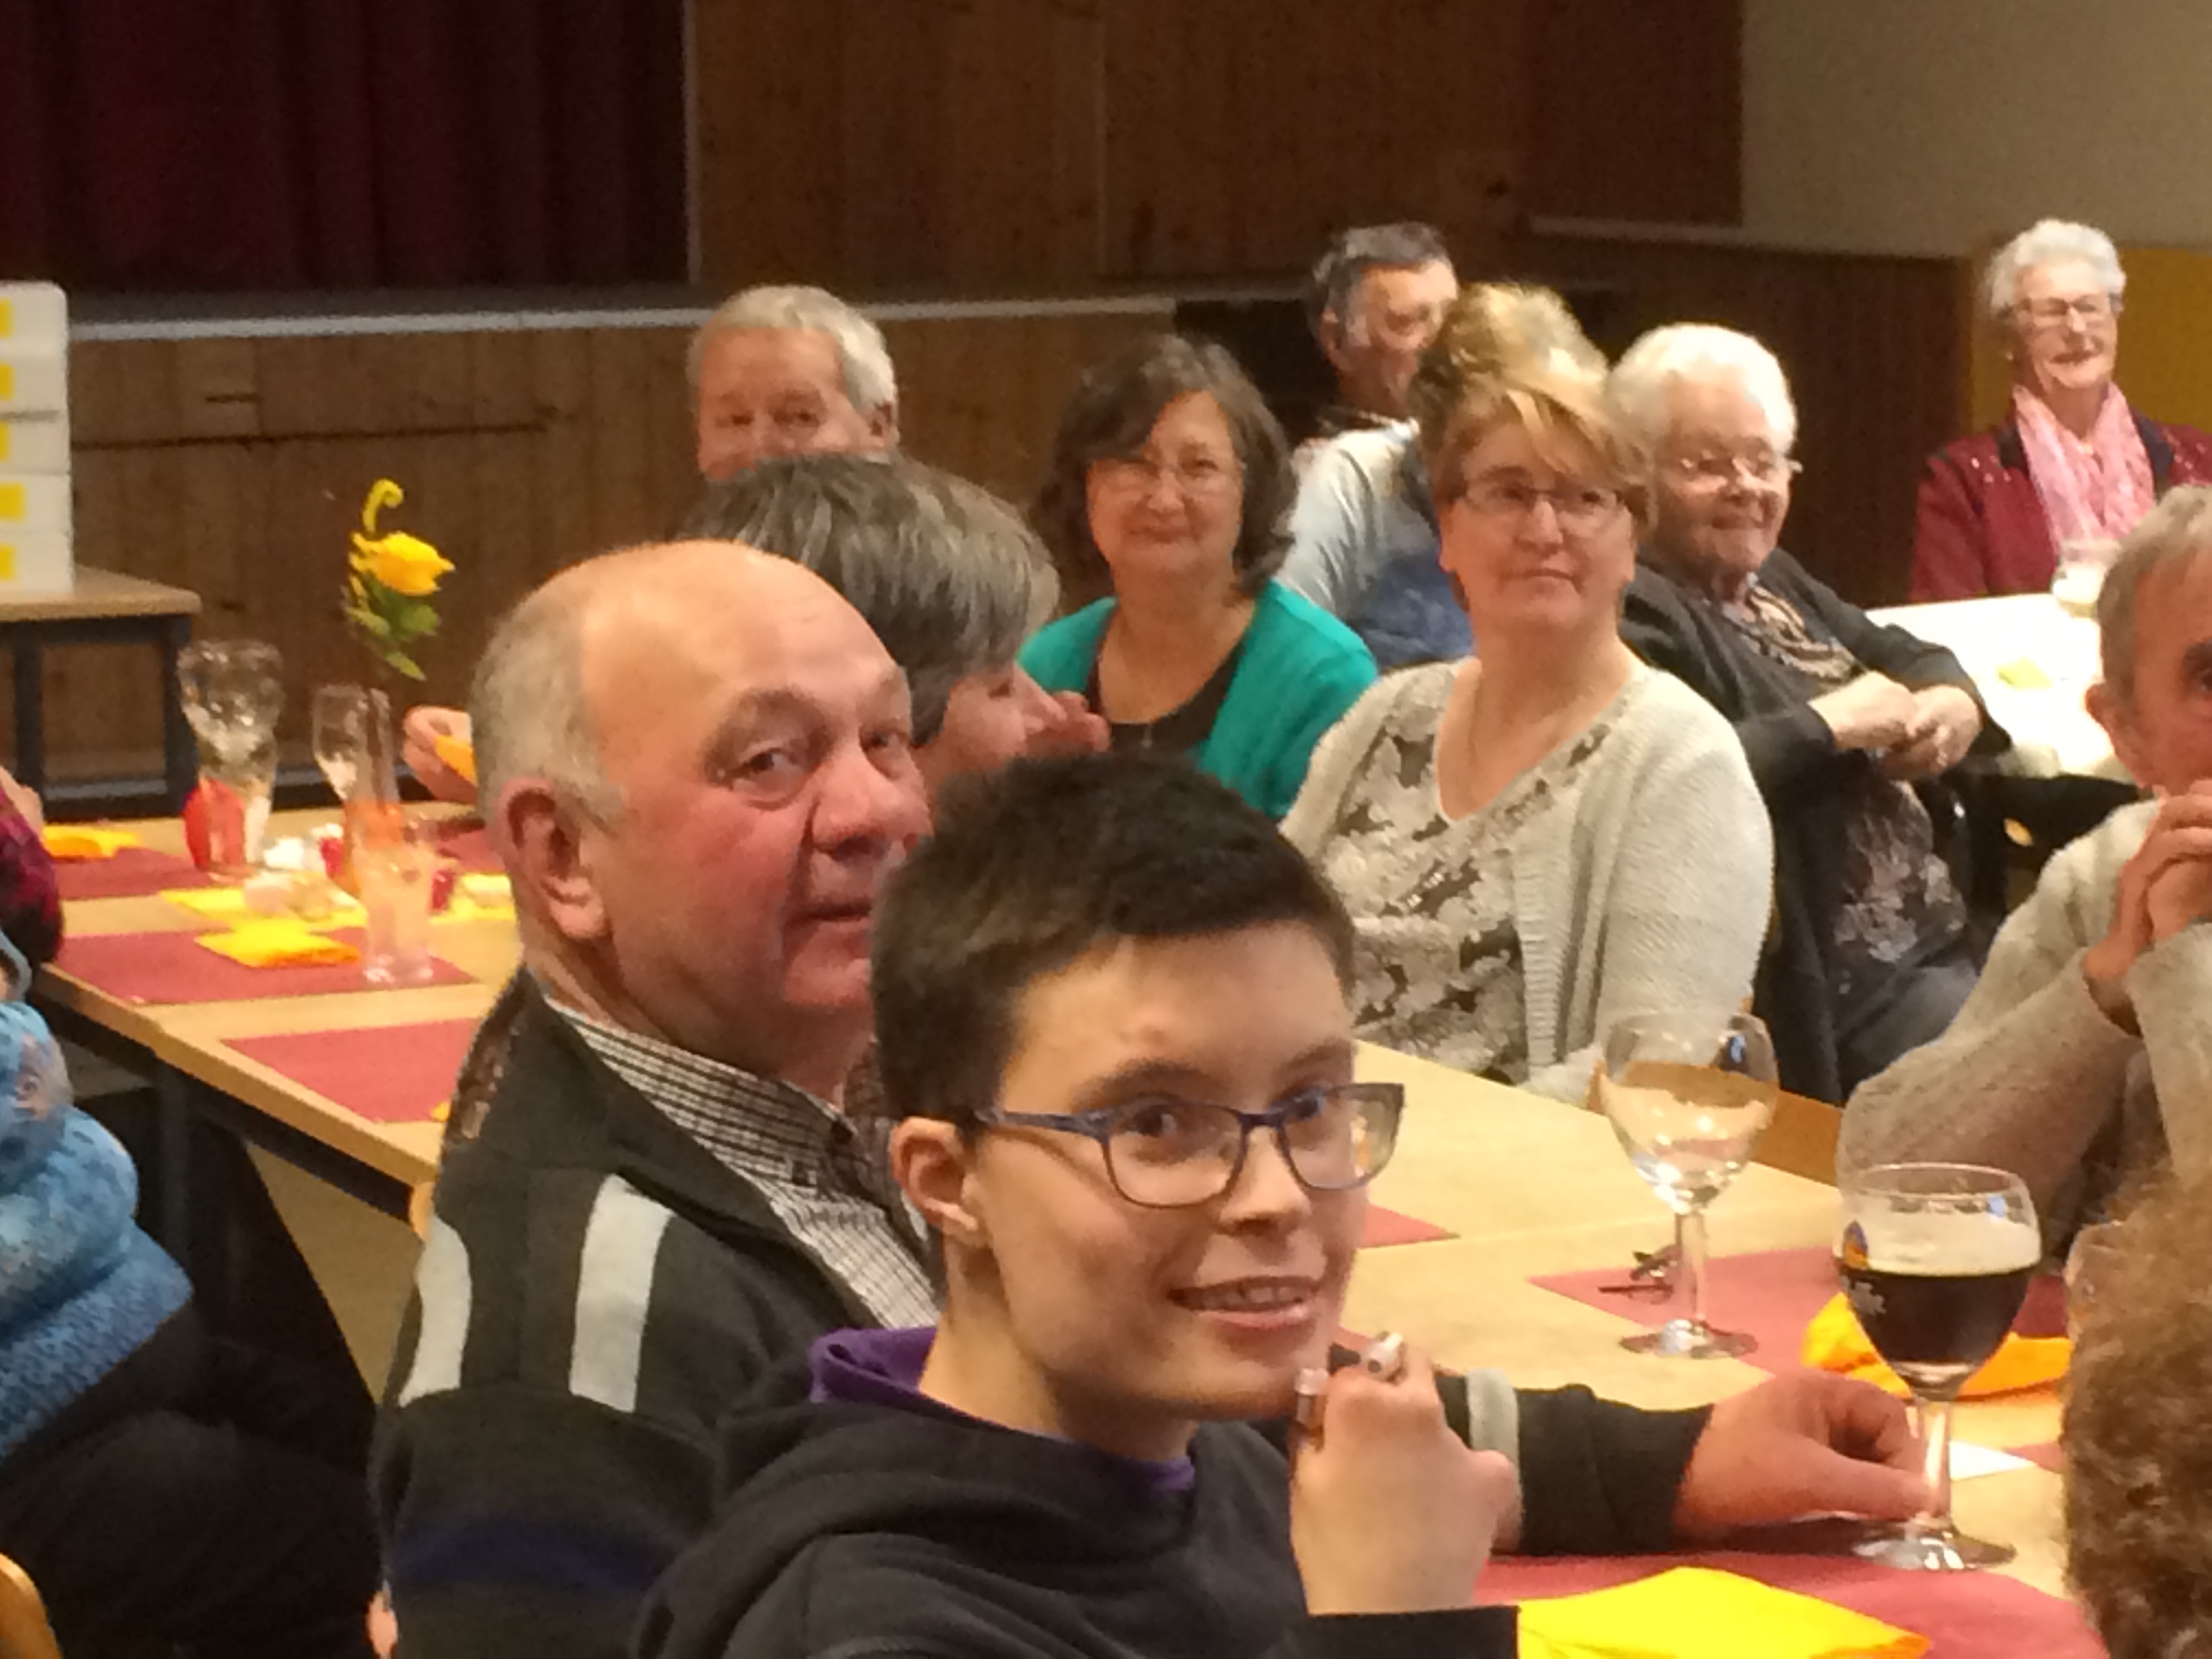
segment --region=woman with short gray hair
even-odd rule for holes
[[[2157,422],[2131,406],[2113,383],[2125,275],[2110,238],[2089,226],[2045,219],[2007,243],[1990,260],[1983,286],[1987,320],[2002,340],[2013,380],[2010,412],[1993,430],[1953,443],[1929,459],[1919,489],[1912,584],[1914,600],[1938,600],[2046,590],[2068,546],[2105,553],[2174,484],[2212,481],[2212,437],[2192,428]]]

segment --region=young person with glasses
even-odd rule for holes
[[[1514,1395],[1495,1376],[1440,1376],[1415,1352],[1318,1379],[1319,1419],[1285,1462],[1283,1423],[1301,1377],[1328,1353],[1364,1219],[1366,1182],[1388,1163],[1403,1103],[1396,1088],[1356,1082],[1346,987],[1352,931],[1333,895],[1266,819],[1213,781],[1152,758],[1025,761],[947,799],[936,832],[896,877],[878,919],[873,969],[893,1171],[940,1243],[944,1306],[935,1330],[847,1331],[813,1345],[804,1404],[756,1405],[725,1431],[726,1504],[714,1532],[664,1579],[640,1629],[647,1659],[877,1653],[1139,1656],[1511,1653],[1512,1613],[1473,1607],[1477,1576],[1492,1547],[1624,1552],[1809,1510],[1908,1508],[1919,1492],[1901,1407],[1870,1388],[1808,1372],[1703,1413],[1642,1413],[1574,1390]]]
[[[1617,629],[1620,598],[1632,574],[1642,495],[1640,458],[1604,398],[1604,363],[1554,295],[1489,285],[1468,289],[1452,308],[1414,380],[1412,397],[1438,507],[1442,564],[1474,624],[1480,657],[1399,672],[1379,683],[1322,744],[1284,833],[1316,859],[1352,914],[1358,932],[1352,1007],[1359,1036],[1496,1079],[1581,1101],[1601,1035],[1620,1014],[1686,1002],[1738,1006],[1749,993],[1768,911],[1770,850],[1765,814],[1740,747],[1723,720],[1680,682],[1640,665]]]

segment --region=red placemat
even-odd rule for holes
[[[1455,1237],[1449,1230],[1370,1203],[1367,1210],[1361,1248],[1375,1248]]]
[[[185,859],[141,847],[125,848],[108,859],[56,860],[55,865],[59,896],[65,901],[148,896],[172,888],[197,888],[211,884],[211,878]]]
[[[224,1044],[367,1119],[380,1122],[428,1121],[438,1104],[447,1100],[478,1023],[465,1019],[234,1039]]]
[[[474,873],[498,872],[502,867],[489,842],[488,830],[483,823],[472,817],[441,820],[433,834],[436,848],[442,855],[455,860],[465,872]]]
[[[1838,1290],[1832,1254],[1823,1247],[1716,1256],[1708,1261],[1707,1317],[1715,1327],[1755,1336],[1759,1346],[1747,1359],[1771,1371],[1796,1368],[1805,1328]],[[1598,1287],[1626,1281],[1626,1267],[1542,1277],[1531,1281],[1540,1287],[1651,1327],[1687,1313],[1681,1299],[1605,1292]],[[2033,1281],[2014,1328],[2026,1336],[2063,1334],[2063,1286],[2055,1276],[2043,1276]]]
[[[197,945],[192,934],[178,931],[80,936],[66,939],[53,965],[107,995],[134,1003],[196,1003],[357,992],[367,988],[359,963],[251,969]],[[433,958],[432,984],[470,983],[471,976],[442,958]],[[360,929],[340,929],[330,935],[359,947],[363,936]]]
[[[1776,1587],[1806,1594],[1926,1637],[1935,1659],[1982,1659],[1984,1656],[2035,1655],[2037,1659],[2103,1659],[2106,1650],[2076,1605],[1992,1572],[1922,1573],[1896,1571],[1839,1553],[1834,1528],[1797,1528],[1823,1548],[1776,1552],[1723,1551],[1681,1556],[1605,1558],[1495,1558],[1483,1571],[1477,1595],[1485,1602],[1522,1601],[1601,1589],[1646,1577],[1675,1565],[1693,1565],[1732,1571]]]

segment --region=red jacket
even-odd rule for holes
[[[1956,441],[1930,457],[1919,485],[1911,597],[1915,603],[2047,591],[2056,573],[2057,553],[2015,422],[2009,419],[1994,430]],[[2212,483],[2212,436],[2191,427],[2160,423],[2131,409],[2151,464],[2154,491],[2162,495],[2172,485]]]

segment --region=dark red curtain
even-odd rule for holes
[[[0,277],[45,277],[90,291],[587,283],[682,279],[686,264],[681,0],[0,0]]]

